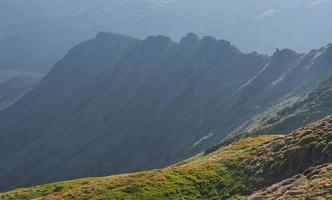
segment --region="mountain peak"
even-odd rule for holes
[[[98,39],[104,40],[105,39],[116,39],[114,38],[120,39],[131,40],[135,39],[135,38],[128,36],[120,34],[104,31],[102,31],[98,33],[95,38],[95,39],[99,40]],[[136,40],[138,40],[137,38]]]
[[[203,36],[202,40],[201,38],[201,43],[204,44],[215,44],[218,40],[215,38],[211,36]]]
[[[167,36],[159,35],[155,36],[149,36],[142,42],[145,44],[164,44],[171,43],[173,42],[171,38]]]
[[[182,44],[197,44],[197,43],[200,39],[196,34],[192,33],[188,33],[187,35],[181,38],[179,43]]]
[[[293,56],[298,54],[297,52],[291,49],[283,49],[281,50],[277,48],[273,55],[271,56],[274,57],[280,57],[289,56]]]
[[[231,42],[224,40],[220,39],[219,41],[218,39],[218,44],[219,44],[226,47],[230,47],[231,46]]]

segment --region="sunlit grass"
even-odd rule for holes
[[[113,176],[97,178],[89,178],[63,182],[23,189],[18,189],[11,192],[0,194],[1,199],[9,200],[24,199],[78,199],[94,199],[135,200],[139,199],[148,200],[156,199],[160,200],[173,199],[185,200],[206,199],[221,199],[236,198],[250,193],[250,183],[249,178],[245,171],[247,165],[255,155],[255,148],[264,143],[272,140],[279,136],[263,136],[244,138],[230,145],[222,147],[218,150],[206,156],[202,154],[182,162],[161,170],[156,170],[138,173],[117,175]]]

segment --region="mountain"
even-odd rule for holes
[[[276,72],[270,73],[279,78],[268,80],[268,85],[265,89],[260,91],[261,93],[259,98],[255,97],[258,95],[251,95],[259,87],[259,83],[251,86],[252,90],[248,91],[248,95],[241,98],[253,98],[252,103],[253,101],[252,107],[258,106],[254,104],[262,104],[267,100],[275,98],[281,92],[286,94],[276,102],[266,107],[267,109],[257,114],[254,118],[247,121],[233,131],[228,138],[238,135],[249,134],[260,134],[268,132],[282,134],[292,131],[298,128],[323,117],[331,113],[328,108],[329,100],[329,87],[331,78],[329,78],[330,72],[329,64],[332,59],[332,51],[331,44],[330,44],[317,50],[313,50],[307,54],[302,54],[298,60],[294,64],[281,74],[276,75]],[[307,91],[301,93],[300,91]],[[307,88],[311,89],[303,89]]]
[[[79,45],[70,51],[37,86],[38,87],[1,115],[1,155],[5,159],[0,165],[1,170],[2,188],[8,186],[32,184],[81,177],[89,175],[102,175],[160,167],[179,160],[185,156],[193,153],[196,146],[202,149],[208,145],[203,138],[201,143],[194,144],[209,133],[203,125],[198,128],[200,121],[206,118],[204,113],[205,107],[217,95],[222,96],[229,90],[235,90],[261,69],[267,58],[257,54],[243,54],[228,42],[208,37],[200,39],[195,34],[189,34],[178,43],[174,43],[166,36],[152,36],[142,41],[114,34],[100,33],[96,38]],[[18,174],[22,175],[19,182],[13,181]],[[68,167],[61,168],[65,159]],[[27,171],[29,164],[36,165]],[[236,78],[234,84],[228,81]],[[87,167],[80,167],[84,162]],[[50,169],[54,174],[49,176]]]
[[[41,198],[52,199],[156,199],[249,199],[296,199],[309,198],[314,199],[318,198],[327,199],[331,198],[332,181],[331,177],[332,167],[332,137],[331,133],[332,127],[332,117],[330,116],[293,132],[287,136],[268,135],[243,138],[207,154],[200,154],[189,159],[163,169],[130,174],[125,174],[106,177],[81,179],[28,188],[24,188],[0,194],[1,199],[7,200],[14,199],[37,199]]]
[[[95,38],[80,44],[71,50],[67,54],[30,93],[26,95],[18,102],[0,114],[0,155],[2,159],[0,166],[0,190],[90,176],[99,176],[159,168],[172,164],[198,153],[223,139],[239,127],[267,109],[285,100],[297,98],[317,87],[321,81],[332,75],[330,45],[312,51],[307,54],[300,54],[288,49],[278,50],[270,57],[256,53],[244,53],[229,42],[208,36],[201,38],[194,34],[188,34],[177,43],[165,36],[149,36],[144,41],[121,35],[101,32]]]
[[[327,25],[332,17],[331,10],[332,2],[324,0],[285,0],[273,1],[253,0],[249,2],[245,0],[236,0],[232,1],[216,0],[203,1],[199,0],[106,0],[60,0],[49,2],[42,0],[25,1],[17,0],[2,0],[0,4],[0,69],[9,68],[26,68],[46,72],[50,70],[54,63],[64,55],[69,48],[102,30],[131,35],[140,38],[144,38],[152,34],[161,34],[170,36],[176,40],[188,32],[194,32],[200,35],[210,35],[232,41],[247,53],[254,50],[271,54],[275,48],[291,48],[301,52],[309,51],[310,49],[319,47],[331,41],[332,37],[329,33],[332,31],[332,27]],[[290,29],[288,24],[297,24]],[[36,14],[35,10],[42,11]]]

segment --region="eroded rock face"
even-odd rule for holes
[[[272,199],[276,200],[293,199],[332,199],[332,176],[331,178],[332,170],[332,164],[331,164],[320,165],[320,166],[308,169],[304,174],[297,175],[278,183],[254,193],[250,196],[245,198],[247,200],[257,200]]]
[[[255,172],[255,183],[259,188],[268,186],[297,174],[302,173],[308,168],[332,161],[332,144],[331,140],[332,116],[328,116],[322,120],[295,131],[289,135],[283,138],[278,138],[262,146],[257,152],[258,155],[251,165],[254,166],[250,170]]]

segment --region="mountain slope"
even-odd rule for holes
[[[332,45],[327,45],[317,50],[313,50],[306,54],[296,54],[296,52],[287,49],[283,50],[277,50],[271,58],[271,60],[267,66],[254,78],[240,89],[239,96],[242,101],[249,101],[252,107],[262,111],[261,106],[266,105],[264,109],[268,108],[279,102],[289,98],[290,97],[301,97],[304,93],[315,89],[320,83],[320,82],[329,78],[332,72],[331,64],[332,60]],[[278,100],[271,104],[271,99]]]
[[[96,39],[88,41],[79,45],[64,58],[67,62],[60,61],[46,77],[38,84],[34,90],[23,98],[14,106],[5,111],[1,117],[3,124],[2,133],[0,136],[3,144],[0,148],[4,159],[0,164],[3,171],[2,176],[4,182],[11,182],[12,178],[22,173],[29,177],[29,182],[35,179],[34,174],[30,174],[24,170],[28,163],[34,163],[52,155],[59,156],[59,149],[66,149],[57,147],[52,149],[51,145],[47,146],[51,141],[56,141],[50,138],[58,137],[56,139],[64,140],[51,130],[46,130],[45,126],[58,122],[60,132],[74,120],[74,117],[68,113],[77,114],[81,107],[88,105],[95,92],[99,81],[102,81],[102,77],[128,48],[136,44],[138,40],[114,34],[108,34],[100,33]],[[54,162],[57,159],[53,159],[42,171],[37,169],[35,173],[44,174],[45,178],[52,166],[55,167]],[[31,156],[26,157],[21,150],[28,146],[32,142],[36,142],[34,147],[29,150]],[[37,153],[32,153],[40,150],[40,145],[44,145],[48,150]],[[69,135],[64,135],[68,141],[74,139]],[[68,150],[67,153],[71,155],[74,150]],[[39,162],[39,168],[46,163]],[[27,181],[22,177],[18,182]],[[17,112],[21,113],[19,117],[15,116]],[[13,129],[6,129],[12,126],[17,126]],[[11,163],[11,168],[5,165]],[[9,159],[8,154],[14,155]],[[35,118],[31,121],[27,119]],[[10,135],[4,135],[5,132]],[[40,113],[45,110],[44,114]],[[42,98],[35,98],[40,96]]]
[[[330,116],[322,120],[299,129],[287,136],[262,136],[250,137],[238,140],[229,145],[221,147],[217,150],[206,155],[202,154],[196,156],[181,163],[163,169],[131,174],[126,174],[100,178],[90,178],[57,183],[25,189],[20,189],[5,193],[1,193],[0,197],[7,200],[14,199],[37,199],[41,197],[53,199],[99,199],[103,198],[112,199],[219,199],[240,198],[251,193],[256,190],[260,190],[245,199],[289,197],[289,198],[299,198],[306,195],[312,197],[331,198],[330,191],[332,187],[331,175],[332,147],[331,143],[332,117]],[[313,185],[319,181],[321,186]],[[286,194],[282,189],[287,189]],[[269,187],[262,190],[265,186]]]
[[[246,101],[252,102],[251,106],[245,106],[254,108],[260,111],[251,119],[235,129],[228,137],[230,138],[237,135],[250,134],[263,134],[267,132],[282,134],[289,132],[325,116],[330,114],[329,107],[329,90],[331,69],[330,65],[332,58],[332,45],[327,45],[317,50],[313,50],[307,54],[302,54],[296,62],[274,80],[270,80],[266,87],[257,95],[249,95],[255,93],[255,89],[249,90],[246,96],[239,96]],[[272,103],[266,104],[272,99],[277,99]],[[259,108],[264,104],[266,105],[263,110]],[[251,86],[254,89],[258,84]],[[245,86],[242,90],[248,85]]]
[[[331,106],[332,98],[331,99],[332,91],[332,77],[321,83],[319,87],[303,97],[297,100],[289,105],[281,106],[281,109],[275,111],[272,109],[267,110],[265,113],[253,120],[243,132],[248,133],[255,134],[259,134],[264,132],[279,133],[286,133],[307,124],[332,113]]]
[[[161,36],[149,37],[142,42],[124,37],[101,32],[95,39],[80,45],[74,49],[61,61],[54,68],[34,90],[0,117],[2,132],[1,154],[6,160],[0,164],[2,181],[2,185],[12,182],[17,173],[25,174],[17,184],[22,185],[81,177],[88,175],[102,175],[158,167],[179,160],[190,153],[192,145],[209,132],[205,130],[196,130],[200,120],[204,119],[205,105],[217,95],[222,96],[237,88],[255,74],[268,59],[257,54],[243,54],[228,42],[208,37],[200,39],[195,34],[190,34],[178,43],[172,42],[169,38]],[[126,52],[121,57],[119,54],[118,37]],[[227,81],[233,79],[237,81],[228,86]],[[31,164],[35,165],[33,170],[26,167]],[[65,159],[68,167],[61,167]],[[54,175],[48,176],[51,168]],[[38,152],[27,156],[28,152]],[[85,168],[80,167],[82,163],[86,164]],[[209,144],[203,143],[203,147]]]
[[[207,36],[200,38],[194,34],[189,34],[176,43],[167,36],[151,36],[142,41],[125,36],[102,32],[92,39],[77,46],[68,53],[32,91],[9,109],[0,115],[0,155],[2,159],[0,166],[0,190],[22,186],[26,186],[89,176],[98,176],[160,168],[184,159],[200,152],[224,138],[238,127],[256,115],[284,99],[300,96],[314,88],[321,81],[332,75],[330,45],[303,55],[290,50],[278,50],[270,57],[254,53],[244,54],[229,42]]]
[[[101,198],[114,199],[179,199],[183,198],[188,199],[199,199],[214,198],[222,195],[224,199],[237,194],[241,195],[248,194],[249,190],[245,187],[249,186],[248,179],[241,169],[241,163],[246,163],[255,155],[251,152],[261,144],[276,137],[274,136],[262,136],[257,138],[248,138],[238,142],[208,156],[199,155],[185,162],[164,169],[132,174],[125,174],[102,178],[91,178],[54,184],[28,189],[20,189],[14,192],[0,194],[1,199],[30,199],[44,197],[54,199],[68,198],[77,199],[103,199]],[[234,165],[238,166],[235,170]]]

